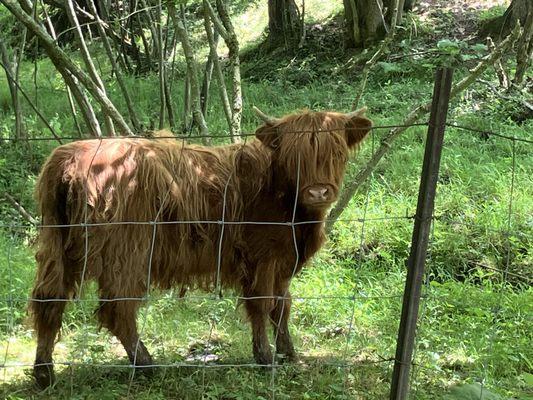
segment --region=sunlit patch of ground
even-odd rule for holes
[[[414,13],[419,20],[423,22],[430,22],[436,25],[436,33],[441,35],[440,26],[448,34],[457,39],[466,40],[474,39],[478,32],[478,23],[481,18],[490,16],[493,9],[496,14],[501,14],[505,8],[509,5],[510,0],[423,0],[418,3],[415,8]],[[451,25],[454,28],[450,29]]]

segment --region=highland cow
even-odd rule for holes
[[[236,289],[241,295],[252,327],[254,359],[260,364],[271,364],[273,360],[267,335],[267,322],[271,320],[276,336],[276,350],[290,360],[296,357],[288,326],[291,303],[289,289],[290,281],[319,249],[324,241],[324,222],[328,208],[337,198],[350,151],[356,149],[371,128],[371,121],[364,117],[364,109],[347,114],[332,112],[304,112],[279,118],[272,118],[255,109],[264,122],[248,143],[211,147],[190,145],[176,139],[110,138],[74,142],[56,148],[44,165],[36,186],[36,196],[42,218],[37,254],[38,272],[30,304],[38,343],[33,374],[41,388],[50,385],[54,380],[52,354],[66,302],[74,297],[84,281],[93,280],[98,284],[100,304],[96,312],[99,322],[120,340],[132,364],[140,367],[152,365],[152,358],[137,334],[136,314],[149,289],[196,288],[209,290],[216,286]]]

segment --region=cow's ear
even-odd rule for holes
[[[268,124],[264,124],[256,130],[255,135],[264,145],[272,149],[276,149],[279,144],[279,132],[276,126],[273,126]]]
[[[350,149],[357,147],[361,142],[368,134],[372,127],[372,121],[369,119],[361,115],[355,115],[349,119],[345,126],[346,138],[347,144]]]

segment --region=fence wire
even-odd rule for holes
[[[225,228],[238,225],[284,226],[290,228],[295,254],[295,261],[290,281],[296,276],[300,256],[298,248],[296,229],[300,226],[322,224],[333,220],[320,220],[296,221],[296,214],[300,181],[300,158],[298,162],[292,217],[290,221],[234,221],[227,218],[227,197],[230,180],[235,178],[231,173],[224,187],[221,218],[214,220],[163,220],[160,216],[176,177],[172,174],[172,180],[153,221],[90,222],[88,216],[88,192],[85,186],[84,223],[62,224],[24,223],[0,224],[0,229],[20,230],[50,228],[82,228],[84,232],[84,261],[78,293],[74,298],[48,298],[43,299],[14,295],[11,246],[7,249],[7,264],[9,293],[7,297],[0,297],[0,302],[8,304],[11,311],[7,317],[7,329],[10,337],[14,334],[13,304],[17,303],[36,302],[73,302],[83,307],[83,326],[88,326],[86,304],[93,303],[102,304],[123,301],[142,302],[146,305],[135,347],[133,364],[85,362],[85,355],[90,348],[88,335],[85,335],[76,361],[58,361],[40,364],[8,361],[9,355],[10,338],[7,341],[2,366],[5,383],[7,369],[32,367],[36,365],[53,365],[69,367],[71,394],[74,394],[74,377],[73,368],[90,365],[105,368],[120,368],[131,369],[128,387],[128,396],[133,395],[133,384],[137,368],[201,368],[203,395],[206,395],[206,370],[225,368],[265,368],[256,362],[232,363],[211,363],[207,356],[217,321],[208,315],[209,335],[201,358],[195,362],[155,363],[149,366],[135,365],[148,318],[150,305],[159,300],[169,300],[168,296],[155,295],[151,293],[152,269],[157,227],[161,225],[177,225],[210,224],[220,226],[217,253],[215,284],[213,293],[204,295],[192,294],[170,297],[174,301],[196,300],[213,302],[231,300],[238,304],[246,301],[271,299],[276,307],[281,304],[281,310],[277,322],[273,321],[276,327],[269,379],[271,399],[275,399],[277,371],[287,366],[278,362],[276,346],[287,302],[296,300],[301,301],[319,300],[323,301],[344,300],[351,302],[349,321],[341,358],[342,362],[323,362],[319,364],[347,369],[378,364],[391,364],[395,359],[389,355],[378,355],[380,359],[349,362],[350,343],[352,339],[355,313],[359,301],[391,299],[402,299],[402,293],[387,295],[371,295],[361,292],[355,284],[351,295],[337,296],[326,295],[308,296],[290,296],[288,287],[273,296],[222,295],[221,271]],[[144,296],[118,296],[111,298],[83,298],[89,255],[89,228],[115,225],[146,225],[152,227],[151,241],[147,244],[149,249],[146,265],[146,290]],[[449,122],[448,126],[478,135],[483,134],[512,142],[512,163],[507,227],[506,234],[512,234],[512,220],[516,167],[516,142],[531,144],[533,140],[511,136]],[[358,264],[363,264],[366,223],[382,221],[412,221],[415,215],[397,215],[367,216],[371,189],[370,183],[366,190],[362,216],[358,218],[340,218],[335,221],[361,225]],[[210,135],[180,135],[115,137],[97,137],[99,143],[89,165],[87,179],[97,153],[103,141],[113,139],[146,139],[151,140],[174,139],[181,140],[180,161],[183,156],[186,140],[207,138],[214,139],[228,139],[228,134]],[[511,247],[507,240],[506,269],[501,269],[481,264],[476,265],[502,274],[502,283],[499,295],[507,283],[508,276],[513,276],[531,284],[532,278],[509,271]],[[431,290],[429,277],[426,270],[417,338],[426,318],[427,304],[436,297]],[[384,129],[428,126],[427,122],[408,125],[380,125],[372,127],[371,138],[371,155],[376,149],[375,130]],[[419,371],[427,368],[416,360],[418,352],[414,353],[410,378],[412,387],[416,387]],[[463,221],[449,220],[447,215],[432,215],[433,222],[428,259],[431,260],[431,253],[434,236],[435,221],[444,220],[448,223],[469,224]],[[54,141],[59,139],[48,137],[32,137],[28,138],[2,138],[0,141]],[[240,135],[244,140],[236,151],[240,151],[246,146],[248,137],[254,137],[255,133],[244,133]],[[489,341],[489,353],[497,337],[497,322]],[[96,139],[96,138],[60,137],[60,141]],[[496,322],[502,307],[500,303],[493,311],[493,317]],[[315,132],[307,130],[285,132],[287,134],[301,134]],[[344,392],[348,392],[348,382],[346,378],[343,382]],[[479,378],[483,389],[487,375]],[[335,129],[321,132],[339,131]],[[489,366],[484,364],[485,372]]]

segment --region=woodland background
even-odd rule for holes
[[[107,398],[308,399],[386,399],[399,319],[403,286],[427,127],[385,128],[426,122],[435,69],[441,66],[455,67],[455,83],[462,83],[452,100],[448,122],[478,131],[447,127],[412,381],[413,399],[533,399],[532,187],[533,160],[531,156],[532,102],[533,3],[528,0],[377,0],[302,0],[210,1],[0,0],[0,353],[1,397],[9,399],[44,398]],[[253,105],[276,117],[302,109],[347,111],[364,105],[377,127],[357,157],[350,162],[344,196],[332,212],[328,245],[294,283],[293,296],[309,297],[295,302],[292,324],[302,363],[277,369],[275,375],[244,367],[194,368],[203,353],[212,354],[216,364],[250,364],[248,327],[234,299],[179,298],[176,292],[159,293],[142,311],[145,342],[159,363],[191,362],[191,368],[160,368],[152,379],[137,377],[130,382],[128,368],[105,368],[105,364],[128,363],[116,339],[98,333],[91,314],[98,301],[93,287],[86,291],[88,300],[70,305],[54,361],[75,363],[60,370],[56,386],[42,393],[36,390],[24,364],[32,364],[35,345],[25,311],[35,269],[33,254],[37,216],[32,194],[36,177],[46,156],[60,143],[91,136],[150,135],[160,127],[208,145],[243,141],[259,124],[252,111]],[[387,149],[380,160],[372,156],[385,139]],[[527,141],[505,140],[491,132]]]

